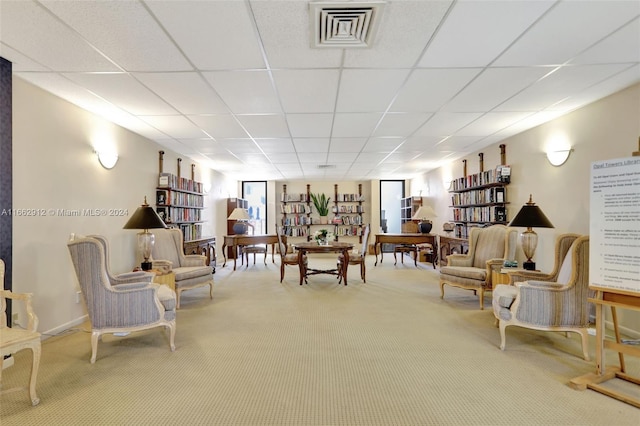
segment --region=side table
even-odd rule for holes
[[[495,270],[492,271],[492,284],[493,286],[501,284],[510,284],[510,279],[509,272],[522,272],[526,270],[519,268],[501,268],[499,271]]]
[[[166,273],[162,273],[159,271],[151,270],[154,274],[153,282],[158,284],[162,284],[166,285],[175,291],[175,273],[172,271]]]

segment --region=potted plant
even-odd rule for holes
[[[320,224],[327,224],[327,218],[329,211],[329,204],[330,198],[325,196],[325,194],[317,194],[311,193],[310,196],[317,211],[320,217]]]

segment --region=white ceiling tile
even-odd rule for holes
[[[143,120],[153,127],[170,137],[177,139],[184,138],[201,138],[207,136],[204,132],[190,121],[183,116],[138,116]]]
[[[326,152],[322,153],[320,152],[302,151],[304,152],[298,151],[298,158],[301,163],[316,164],[325,164],[327,156]]]
[[[225,138],[248,138],[249,136],[232,115],[192,115],[187,117],[201,128],[210,136],[216,139]]]
[[[471,122],[480,117],[483,113],[456,113],[440,112],[433,115],[428,122],[424,124],[421,128],[417,130],[414,136],[419,137],[425,137],[427,136],[440,138],[454,133],[459,129],[467,125]]]
[[[557,64],[563,64],[611,33],[640,13],[640,2],[634,1],[567,1],[559,2],[502,55],[497,59],[494,65],[505,65],[510,66],[544,64],[550,65]]]
[[[482,70],[473,68],[471,69],[417,69],[413,71],[406,84],[403,86],[391,107],[391,111],[398,112],[434,112],[440,109],[444,104],[450,100]]]
[[[241,115],[237,116],[238,119],[252,137],[257,138],[266,138],[270,137],[281,138],[285,138],[290,136],[288,130],[287,123],[283,115],[277,115]]]
[[[451,151],[465,152],[466,147],[483,139],[483,137],[471,136],[460,136],[456,135],[451,137],[440,143],[435,147],[435,149],[442,152]]]
[[[239,114],[264,113],[277,113],[281,112],[281,108],[269,76],[268,72],[264,71],[238,71],[234,72],[224,71],[202,73],[233,113]]]
[[[18,51],[4,44],[0,38],[0,57],[4,58],[12,63],[12,72],[24,72],[28,71],[45,73],[49,71],[48,68]]]
[[[395,150],[404,140],[404,138],[392,137],[376,137],[368,140],[366,144],[363,149],[363,152],[385,153],[389,153]]]
[[[179,72],[175,73],[135,73],[132,75],[160,97],[172,105],[180,112],[184,114],[206,114],[229,113],[229,111],[216,93],[198,73],[192,72]]]
[[[275,70],[273,75],[279,95],[282,100],[282,104],[283,108],[286,113],[321,113],[332,112],[335,106],[338,84],[339,70]]]
[[[480,112],[492,109],[512,96],[538,80],[555,69],[552,67],[515,67],[511,68],[491,68],[486,70],[465,88],[453,99],[442,108],[442,111],[457,112]]]
[[[360,152],[364,146],[367,141],[367,138],[332,138],[330,144],[330,152]]]
[[[329,148],[329,138],[294,138],[293,140],[297,153],[326,153]]]
[[[455,5],[419,63],[420,67],[481,67],[489,64],[551,6],[556,2],[554,1],[519,1],[515,2],[501,1],[459,1]]]
[[[263,60],[257,35],[254,28],[247,4],[243,1],[148,1],[144,3],[150,9],[179,47],[196,66],[203,70],[217,70],[257,68],[264,68],[265,64]]]
[[[378,164],[381,161],[388,156],[388,153],[379,153],[361,152],[357,158],[358,163],[359,162],[366,162],[374,164]]]
[[[120,106],[123,110],[136,115],[166,115],[175,114],[178,112],[168,104],[129,75],[121,73],[102,73],[98,74],[90,73],[71,73],[63,75],[78,84],[82,85],[106,100]]]
[[[530,115],[530,112],[490,112],[481,117],[467,126],[457,131],[455,136],[470,136],[474,137],[479,136],[487,136],[508,127]]]
[[[360,70],[346,69],[342,73],[336,111],[341,112],[355,112],[359,111],[380,112],[385,111],[408,75],[409,70]]]
[[[204,154],[227,153],[227,150],[221,146],[218,142],[212,139],[206,138],[196,138],[192,139],[179,139],[179,142],[189,147],[195,151]]]
[[[327,162],[330,164],[348,163],[352,163],[357,157],[359,153],[352,152],[354,153],[348,152],[328,152]]]
[[[287,114],[286,117],[292,137],[330,137],[333,121],[333,114]]]
[[[291,139],[287,138],[272,138],[266,139],[262,138],[256,138],[255,141],[262,150],[264,152],[268,154],[289,153],[295,153],[295,148]]]
[[[624,62],[640,62],[640,18],[636,18],[622,28],[571,60],[570,63],[575,64],[594,64]]]
[[[383,118],[382,121],[375,131],[374,136],[400,136],[405,137],[410,135],[423,124],[425,123],[432,114],[428,113],[386,113]]]
[[[252,140],[248,139],[235,139],[231,138],[229,139],[222,139],[218,141],[219,144],[235,155],[242,154],[262,154],[256,144]]]
[[[70,2],[54,0],[42,0],[41,3],[55,14],[64,20],[88,42],[125,70],[130,71],[181,71],[194,69],[184,56],[140,2],[124,1],[115,2],[111,1]],[[109,21],[109,26],[103,23]]]
[[[298,163],[298,157],[297,153],[293,152],[283,153],[282,151],[277,153],[267,153],[267,157],[269,158],[271,162],[280,164],[285,163]]]
[[[335,117],[334,125],[332,133],[332,137],[368,137],[371,135],[382,115],[377,113],[354,113],[348,114],[342,113],[338,113]]]
[[[235,153],[239,159],[249,165],[253,166],[257,166],[271,164],[269,158],[263,154],[259,153]]]

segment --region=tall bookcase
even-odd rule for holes
[[[202,231],[204,200],[202,183],[195,181],[194,177],[195,171],[195,165],[191,166],[191,179],[181,177],[181,158],[177,158],[177,174],[163,172],[163,161],[164,151],[159,151],[159,173],[158,184],[156,188],[156,210],[158,214],[169,227],[177,227],[183,232],[184,242],[202,239]]]
[[[479,173],[467,175],[467,167],[466,160],[463,160],[463,177],[453,180],[449,192],[451,196],[452,220],[455,224],[454,236],[458,238],[468,238],[470,228],[474,226],[482,226],[508,223],[507,212],[507,186],[510,182],[511,171],[510,166],[506,165],[505,150],[505,145],[500,145],[501,153],[501,164],[494,169],[484,170],[483,153],[479,153],[480,169]]]
[[[355,236],[359,237],[361,243],[363,224],[363,216],[364,210],[363,206],[364,198],[362,192],[362,184],[358,184],[358,193],[340,193],[338,189],[338,184],[334,184],[334,204],[332,208],[333,217],[330,222],[335,226],[334,233],[336,237]]]
[[[403,233],[413,233],[418,232],[417,224],[412,221],[412,218],[417,211],[422,205],[422,197],[411,196],[400,199],[400,207],[401,229]]]
[[[281,224],[284,228],[285,235],[292,237],[305,237],[310,238],[310,227],[313,223],[311,216],[310,191],[310,185],[306,184],[306,192],[302,193],[287,193],[287,184],[284,184],[281,196],[281,213],[282,215]]]

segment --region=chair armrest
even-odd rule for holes
[[[517,282],[521,282],[533,280],[536,281],[552,281],[554,277],[552,275],[540,272],[532,271],[514,271],[512,272],[508,272],[510,279],[510,284],[514,285],[513,284]]]
[[[471,266],[472,264],[472,260],[469,255],[463,254],[452,254],[447,256],[447,265],[450,266]]]
[[[131,272],[120,274],[114,277],[112,277],[111,282],[112,285],[120,285],[130,283],[139,283],[143,282],[150,283],[155,275],[144,271],[137,271],[135,272]]]
[[[184,258],[185,263],[180,266],[206,266],[206,256],[194,254],[192,255],[185,255]]]
[[[116,290],[119,291],[125,291],[141,289],[146,287],[150,285],[151,284],[150,280],[149,282],[145,282],[137,281],[139,282],[134,282],[124,283],[117,285]]]
[[[153,259],[152,264],[153,269],[156,269],[161,270],[165,269],[169,271],[173,268],[173,262],[172,262],[168,260],[154,260]]]
[[[31,299],[33,295],[32,293],[14,293],[9,290],[2,290],[0,287],[0,297],[13,300],[21,301],[24,305],[28,320],[26,330],[33,332],[37,331],[39,321],[33,310],[32,305],[32,301]],[[2,310],[1,314],[3,315],[6,313]]]

